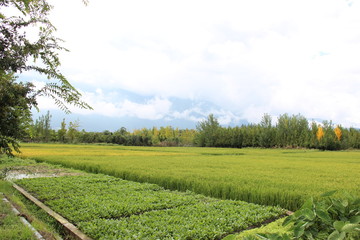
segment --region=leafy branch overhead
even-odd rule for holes
[[[52,98],[58,107],[67,113],[71,112],[67,105],[72,105],[86,109],[93,109],[87,103],[81,100],[81,93],[74,88],[59,70],[60,64],[59,51],[69,51],[61,46],[62,40],[54,36],[56,29],[49,20],[48,16],[52,8],[45,0],[0,0],[0,16],[1,20],[0,29],[0,72],[1,76],[7,73],[21,73],[27,71],[34,71],[46,76],[48,78],[56,81],[47,83],[44,87],[36,92],[36,96],[46,96]],[[17,10],[18,14],[13,16],[5,16],[8,9]],[[34,32],[38,33],[36,39],[32,41],[27,32]],[[86,5],[88,1],[83,1]]]
[[[18,140],[22,138],[29,122],[31,121],[31,107],[37,107],[37,98],[40,96],[45,96],[53,99],[56,105],[66,113],[70,113],[69,105],[85,109],[91,109],[93,108],[81,99],[81,93],[71,85],[65,77],[59,70],[60,64],[59,51],[69,51],[61,46],[62,40],[54,36],[56,29],[49,20],[48,15],[53,7],[44,0],[0,0],[0,84],[0,97],[1,101],[0,112],[0,154],[4,153],[12,157],[13,150],[19,152],[19,145]],[[15,74],[20,74],[28,71],[32,71],[46,76],[50,81],[45,84],[41,89],[35,90],[34,85],[30,83],[17,82]],[[88,2],[87,0],[83,0],[85,6]]]

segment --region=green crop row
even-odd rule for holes
[[[103,175],[92,175],[88,176],[73,176],[58,178],[43,179],[41,178],[19,180],[17,183],[25,188],[36,197],[54,210],[61,213],[70,220],[75,222],[92,220],[94,217],[101,218],[115,218],[126,217],[135,214],[139,214],[151,210],[165,209],[183,205],[193,204],[199,201],[211,201],[211,199],[189,192],[184,193],[165,190],[157,185],[127,181],[116,178]]]
[[[188,190],[208,196],[224,199],[233,199],[267,205],[280,206],[287,209],[296,210],[310,196],[317,197],[320,193],[338,189],[340,196],[342,189],[359,196],[360,186],[354,179],[360,179],[360,151],[342,151],[336,152],[298,149],[239,149],[207,148],[171,148],[108,146],[84,145],[38,144],[24,144],[22,150],[24,155],[40,161],[45,161],[96,173],[102,173],[133,181],[154,183],[171,190],[184,191]]]
[[[243,230],[252,225],[257,225],[266,220],[278,217],[284,214],[284,210],[278,207],[267,207],[240,201],[214,199],[190,192],[179,192],[166,190],[156,185],[152,184],[131,182],[113,177],[98,174],[92,175],[69,176],[54,178],[21,179],[16,182],[61,215],[68,219],[91,237],[95,239],[218,239],[232,232]]]
[[[97,219],[87,222],[81,222],[79,225],[85,232],[97,239],[218,239],[230,233],[243,230],[254,225],[258,225],[266,219],[277,217],[281,212],[270,207],[261,207],[257,205],[237,201],[224,200],[207,203],[199,203],[192,205],[182,206],[167,210],[147,212],[141,215],[135,215],[128,218],[118,219]]]

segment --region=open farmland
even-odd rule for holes
[[[96,173],[100,172],[125,179],[158,184],[166,188],[176,190],[189,190],[209,196],[226,199],[235,199],[268,205],[276,205],[293,210],[297,209],[305,199],[311,195],[318,196],[323,192],[332,190],[349,191],[359,196],[360,188],[358,181],[360,177],[360,151],[343,151],[337,152],[310,150],[274,149],[233,149],[199,148],[165,148],[83,145],[37,144],[23,144],[23,156],[30,157],[40,161],[55,163]]]
[[[104,175],[84,175],[80,176],[69,176],[54,178],[19,179],[17,183],[26,189],[44,203],[79,227],[84,233],[95,239],[220,239],[230,233],[240,231],[255,225],[260,225],[263,221],[276,218],[285,213],[283,209],[276,207],[266,207],[240,201],[220,200],[199,195],[189,192],[180,192],[166,190],[154,184],[132,182]]]

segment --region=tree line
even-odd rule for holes
[[[72,121],[67,124],[64,118],[61,123],[61,127],[57,130],[51,129],[51,115],[49,111],[47,114],[39,117],[29,125],[27,133],[23,139],[23,141],[30,142],[49,142],[72,143],[98,143],[117,144],[131,146],[193,146],[193,142],[196,132],[194,129],[182,129],[174,128],[170,126],[157,128],[158,127],[137,129],[130,132],[124,126],[113,132],[107,130],[100,132],[88,132],[84,130],[80,130],[80,125],[79,121]]]
[[[194,145],[204,147],[223,147],[240,148],[244,147],[279,148],[310,148],[326,150],[337,150],[355,148],[360,149],[360,133],[359,129],[352,128],[345,128],[339,125],[335,126],[331,121],[325,121],[318,123],[314,121],[310,122],[302,115],[292,115],[284,114],[279,116],[276,124],[272,124],[272,119],[269,114],[265,114],[259,124],[251,124],[234,127],[222,127],[213,115],[209,115],[207,119],[200,122],[197,126],[197,133],[194,139]]]
[[[339,125],[335,126],[331,121],[325,121],[318,123],[314,121],[310,122],[302,115],[293,115],[283,114],[278,117],[276,124],[273,124],[272,118],[269,114],[265,114],[259,124],[250,124],[233,127],[222,127],[212,113],[205,120],[201,121],[197,124],[196,129],[180,129],[169,126],[137,129],[131,132],[122,126],[119,130],[113,132],[106,130],[102,132],[88,132],[84,130],[79,131],[80,125],[78,121],[66,123],[65,118],[61,123],[61,127],[57,130],[51,129],[51,116],[48,111],[47,114],[40,117],[29,125],[26,137],[22,140],[30,142],[50,142],[73,143],[99,143],[116,144],[132,146],[188,146],[211,147],[239,148],[246,147],[275,148],[310,148],[326,150],[356,149],[360,149],[360,133],[359,129],[351,128],[345,128]]]

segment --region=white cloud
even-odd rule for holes
[[[101,90],[97,90],[96,95],[89,93],[85,93],[85,101],[86,99],[95,110],[91,112],[87,111],[89,113],[93,113],[107,116],[116,117],[122,117],[126,116],[135,117],[143,119],[147,119],[154,120],[160,119],[164,117],[168,114],[172,104],[169,100],[163,98],[155,97],[143,103],[139,103],[127,100],[127,99],[117,102],[115,99],[108,96],[104,96]],[[73,109],[74,112],[78,112],[80,110]],[[85,110],[81,110],[82,113]]]
[[[300,113],[310,118],[332,119],[337,122],[360,127],[359,106],[360,48],[360,3],[354,2],[332,0],[310,1],[261,0],[249,1],[167,1],[163,0],[147,1],[142,0],[126,1],[105,0],[101,1],[90,1],[89,7],[84,7],[80,1],[60,0],[52,0],[55,6],[52,18],[59,31],[59,36],[66,40],[66,45],[72,52],[61,54],[63,64],[62,69],[75,86],[86,86],[87,98],[96,108],[96,112],[105,115],[129,115],[141,118],[159,119],[170,114],[195,120],[196,109],[189,109],[184,111],[170,110],[172,106],[168,99],[172,97],[197,101],[208,101],[223,108],[221,120],[224,124],[237,120],[238,116],[254,121],[259,121],[265,112],[275,115],[286,113],[295,114]],[[103,97],[104,93],[95,93],[96,88],[103,88],[104,92],[124,90],[143,96],[150,100],[141,103],[126,99]]]
[[[125,113],[123,114],[125,115],[136,116],[136,117],[145,119],[149,119],[154,120],[164,118],[170,109],[171,106],[171,102],[166,99],[155,98],[150,100],[145,104],[140,104],[131,102],[127,100],[121,104],[120,111]]]
[[[69,107],[72,113],[78,113],[86,115],[93,114],[97,114],[110,117],[135,117],[139,118],[144,119],[156,120],[164,118],[169,112],[172,104],[168,99],[157,97],[152,98],[140,103],[124,99],[119,98],[118,94],[114,92],[104,93],[102,89],[98,88],[93,92],[82,92],[83,98],[90,106],[92,106],[93,110],[89,110],[81,109],[71,106]],[[47,98],[41,96],[38,100],[40,109],[54,110],[58,108],[54,103]]]

